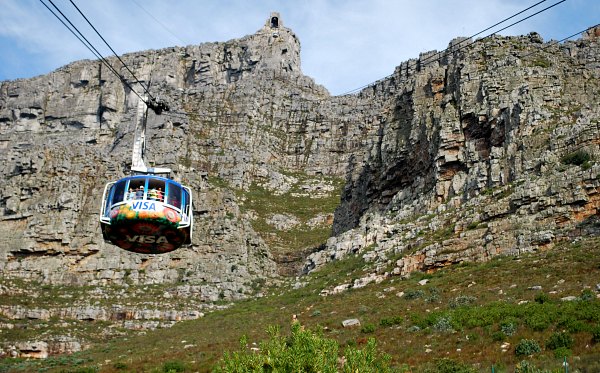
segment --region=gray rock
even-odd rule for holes
[[[562,296],[561,301],[575,301],[579,298],[575,296],[565,296],[567,297],[563,297]]]
[[[349,319],[342,321],[342,326],[345,328],[359,326],[361,325],[359,320],[357,319]]]

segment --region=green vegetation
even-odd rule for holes
[[[600,270],[600,238],[591,237],[572,243],[562,243],[547,251],[514,257],[498,257],[486,263],[468,263],[447,267],[432,273],[415,273],[409,278],[391,277],[382,282],[324,297],[320,292],[365,276],[372,272],[360,255],[334,262],[302,279],[304,287],[293,289],[279,286],[269,289],[263,298],[238,302],[227,309],[207,313],[204,318],[178,323],[172,327],[143,333],[121,329],[119,334],[100,341],[105,324],[93,321],[79,323],[76,333],[98,343],[93,348],[66,357],[58,363],[55,358],[42,361],[11,359],[0,359],[0,372],[70,372],[86,368],[104,372],[164,372],[165,368],[187,372],[208,372],[223,362],[224,352],[230,356],[249,353],[248,348],[240,350],[239,337],[245,334],[248,346],[262,349],[260,345],[284,341],[284,354],[289,358],[295,353],[302,353],[298,347],[289,346],[291,315],[296,314],[307,332],[322,340],[333,341],[337,347],[336,360],[347,354],[348,348],[364,351],[372,338],[377,347],[376,356],[390,355],[389,367],[400,371],[423,372],[489,372],[492,365],[500,372],[555,372],[566,356],[573,371],[583,368],[600,369],[600,304],[595,287]],[[30,331],[16,328],[2,331],[1,338],[11,340]],[[40,321],[2,320],[14,325],[27,323],[33,329],[48,328]],[[364,327],[344,328],[341,321],[357,317]],[[277,339],[265,331],[269,324],[281,330]],[[131,285],[127,290],[127,296],[143,298]],[[45,291],[60,297],[64,292],[48,286]],[[330,348],[325,342],[314,340],[313,347]],[[165,289],[148,287],[148,291],[156,296]],[[544,291],[529,290],[532,285],[540,285]],[[562,301],[565,296],[576,296],[576,301]],[[418,283],[424,277],[430,281],[424,285]],[[8,297],[3,297],[2,303],[14,302]],[[17,302],[28,302],[25,296]],[[65,302],[75,301],[66,297]]]
[[[591,159],[590,155],[587,151],[583,150],[578,150],[568,154],[561,158],[561,163],[568,165],[575,165],[580,166],[585,169],[589,168],[589,163]]]
[[[533,66],[537,67],[548,68],[552,66],[552,65],[551,61],[546,58],[542,57],[539,57],[533,61]]]
[[[272,327],[268,328],[269,339],[260,343],[259,347],[251,351],[248,347],[248,337],[242,337],[240,341],[240,351],[226,352],[213,372],[355,372],[390,372],[390,356],[377,352],[375,339],[369,339],[364,349],[359,349],[350,346],[346,348],[342,359],[338,358],[339,344],[333,339],[324,337],[321,330],[313,331],[303,328],[298,322],[291,325],[291,335],[287,337],[282,336],[278,327]]]
[[[527,356],[535,354],[541,352],[541,348],[538,343],[537,341],[528,339],[521,339],[521,341],[516,345],[515,350],[515,354],[518,356]]]
[[[341,180],[326,178],[324,181],[334,186],[334,191],[322,197],[315,198],[298,186],[301,182],[297,183],[286,193],[278,195],[254,183],[247,191],[235,190],[241,202],[240,206],[243,212],[253,211],[257,218],[252,221],[252,226],[276,253],[296,253],[304,249],[318,247],[328,239],[331,233],[331,226],[327,221],[310,227],[306,224],[311,219],[321,215],[332,214],[339,204],[341,189],[343,184]],[[280,230],[267,223],[267,219],[275,214],[290,215],[298,219],[299,224],[287,230]],[[302,176],[302,180],[306,180],[307,176]],[[295,176],[300,178],[300,174]]]

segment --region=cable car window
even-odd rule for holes
[[[150,178],[148,182],[148,193],[147,197],[148,199],[163,202],[165,187],[165,181],[163,180]]]
[[[124,200],[124,196],[126,184],[127,180],[120,180],[113,186],[114,190],[112,199],[111,204],[115,204],[123,201]]]
[[[173,183],[169,183],[168,185],[167,198],[167,203],[177,208],[181,208],[181,187],[178,185]]]
[[[188,206],[189,208],[189,203],[190,199],[189,194],[187,190],[183,189],[184,203],[183,208],[187,213]]]
[[[184,187],[183,190],[183,199],[182,212],[187,216],[189,213],[189,209],[190,197],[188,192]]]
[[[129,189],[128,191],[129,195],[129,199],[143,199],[145,190],[146,178],[137,178],[133,179],[130,179],[129,184]]]
[[[110,203],[111,199],[110,197],[112,192],[114,188],[114,182],[108,189],[105,193],[106,193],[104,203],[104,216],[109,216],[110,207]]]

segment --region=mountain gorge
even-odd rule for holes
[[[43,76],[0,83],[0,159],[3,184],[0,193],[0,249],[1,287],[0,322],[6,331],[40,325],[3,341],[3,354],[29,356],[76,351],[99,341],[74,336],[63,323],[98,321],[113,325],[100,332],[100,339],[120,334],[119,328],[139,331],[172,326],[177,321],[203,317],[203,313],[227,307],[232,301],[263,296],[264,286],[275,286],[290,279],[302,287],[302,277],[348,255],[361,255],[370,266],[366,276],[322,289],[327,295],[396,276],[403,279],[415,271],[430,271],[453,264],[488,261],[495,256],[546,250],[562,242],[597,234],[600,203],[600,106],[600,29],[591,29],[578,40],[561,43],[545,42],[537,33],[516,37],[493,36],[478,40],[455,38],[443,52],[432,51],[400,64],[391,75],[352,95],[334,96],[301,71],[299,39],[274,13],[255,34],[231,41],[140,52],[120,56],[140,81],[134,81],[116,58],[107,60],[129,82],[135,93],[99,61],[78,61]],[[193,188],[195,227],[192,247],[152,257],[126,252],[102,241],[97,217],[104,184],[129,174],[136,108],[143,86],[170,106],[169,112],[148,115],[147,163],[174,170],[174,178]]]

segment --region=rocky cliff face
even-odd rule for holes
[[[431,52],[397,66],[393,75],[352,96],[331,97],[326,90],[300,72],[300,44],[293,32],[271,18],[257,33],[237,40],[129,54],[121,57],[153,95],[165,100],[172,109],[161,115],[149,114],[147,164],[174,169],[175,178],[194,189],[195,234],[192,247],[160,256],[139,256],[102,243],[97,214],[104,184],[128,174],[138,97],[97,61],[78,61],[42,77],[0,83],[0,170],[3,182],[0,192],[0,264],[3,280],[49,285],[138,286],[169,284],[166,299],[193,297],[195,310],[215,301],[238,299],[253,294],[265,281],[276,277],[287,260],[303,260],[303,253],[312,251],[304,266],[305,273],[349,253],[361,252],[375,267],[373,276],[406,274],[466,260],[485,260],[493,255],[545,248],[556,241],[594,230],[599,198],[599,140],[600,46],[596,33],[565,44],[545,43],[536,35],[452,41],[447,53]],[[333,236],[317,251],[315,241],[292,245],[304,232],[329,231],[333,225]],[[332,220],[327,209],[313,209],[328,198],[337,200],[336,186],[345,179],[340,204]],[[33,310],[5,305],[0,311],[8,319],[26,319]],[[141,93],[142,89],[115,58],[108,61]],[[99,319],[134,320],[105,309]],[[269,203],[278,196],[283,198],[280,214]],[[89,302],[68,315],[87,314]],[[47,315],[59,314],[63,308],[56,305]],[[153,309],[159,320],[164,310]],[[126,314],[140,313],[135,307]]]
[[[599,156],[599,111],[598,107],[600,46],[595,30],[591,31],[580,40],[563,44],[544,43],[537,34],[521,37],[491,37],[463,47],[460,40],[454,41],[439,59],[429,53],[399,66],[392,77],[362,92],[360,98],[385,101],[381,123],[369,143],[364,162],[351,163],[341,205],[336,212],[333,237],[328,241],[327,249],[311,256],[304,267],[306,271],[349,253],[364,252],[365,259],[373,261],[378,275],[406,275],[415,270],[428,270],[462,261],[485,260],[496,254],[512,254],[545,248],[561,240],[596,231],[598,215],[599,169],[596,162]]]

